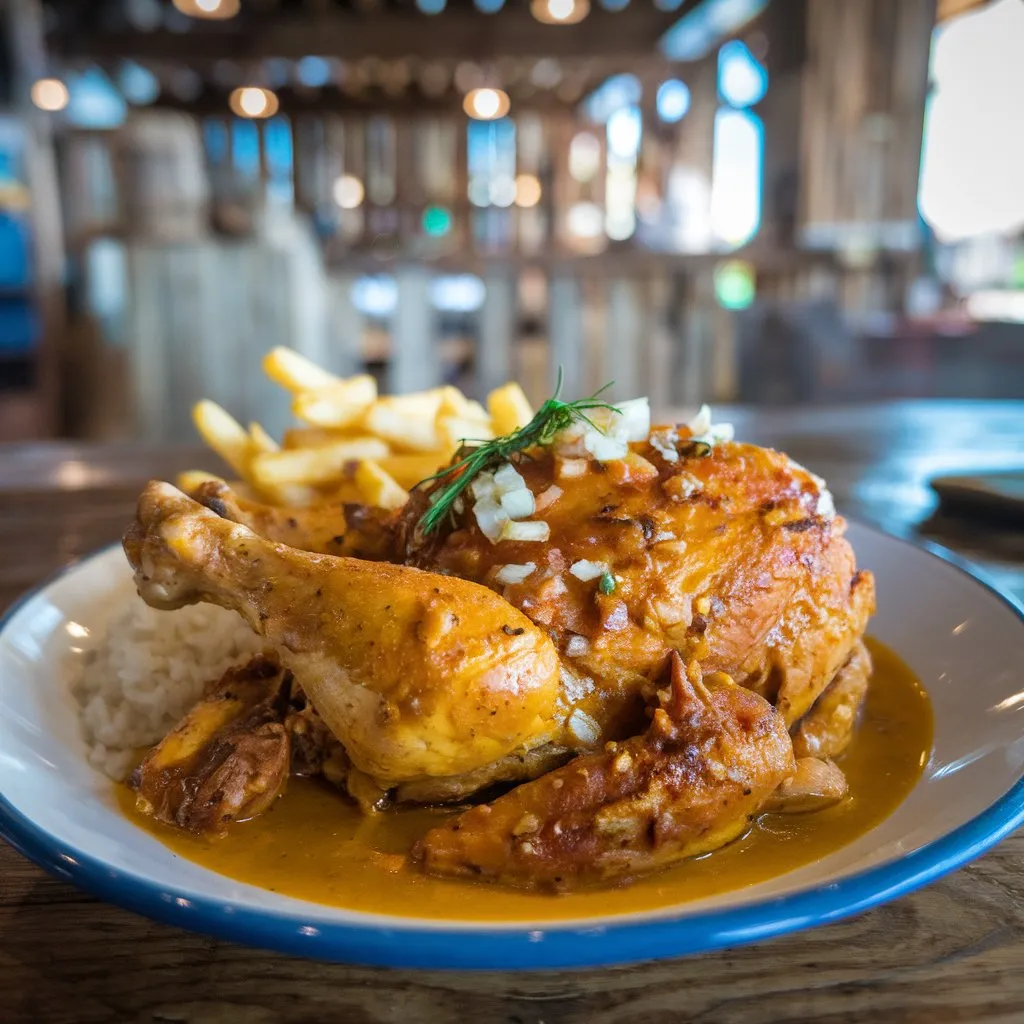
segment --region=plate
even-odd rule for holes
[[[132,591],[129,571],[119,547],[110,548],[75,566],[17,603],[0,627],[0,834],[38,865],[103,899],[177,926],[303,956],[391,967],[519,969],[606,965],[682,955],[748,942],[847,917],[916,889],[974,859],[1024,822],[1024,610],[967,573],[956,561],[853,523],[848,531],[861,565],[877,573],[879,608],[870,631],[904,658],[926,685],[935,709],[935,748],[920,782],[894,814],[869,833],[817,862],[745,889],[652,912],[545,923],[446,922],[352,912],[286,897],[220,876],[176,856],[118,813],[109,782],[88,765],[67,683],[70,662],[81,654],[82,637],[99,629]]]

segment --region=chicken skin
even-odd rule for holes
[[[305,551],[387,561],[393,549],[393,540],[390,530],[395,517],[391,511],[354,504],[326,503],[306,508],[287,509],[260,503],[240,496],[223,480],[209,476],[193,488],[189,487],[189,496],[221,517],[248,527],[262,537]]]
[[[173,608],[203,600],[239,611],[253,629],[273,644],[355,766],[385,788],[413,779],[470,772],[522,748],[545,743],[555,731],[559,681],[558,658],[550,639],[526,617],[493,592],[468,581],[389,564],[306,553],[264,539],[202,507],[169,484],[153,482],[140,498],[137,520],[123,542],[141,595],[156,607]]]
[[[575,710],[589,740],[571,734],[564,740],[580,749],[622,739],[641,731],[646,694],[674,649],[699,660],[706,671],[723,671],[775,704],[790,726],[804,715],[847,660],[875,607],[872,575],[856,571],[854,555],[821,481],[780,453],[750,445],[724,442],[705,455],[668,460],[652,443],[633,444],[630,461],[567,467],[570,461],[542,452],[517,467],[543,509],[537,514],[551,526],[548,542],[489,542],[468,512],[460,517],[454,530],[420,539],[413,526],[431,497],[417,492],[403,516],[401,560],[431,570],[474,580],[493,588],[548,632],[558,646],[563,666],[562,704],[568,717]],[[572,567],[580,562],[605,566],[615,583],[613,593],[602,593],[597,581],[577,579]],[[503,585],[495,579],[502,564],[535,564],[536,568],[521,583]]]
[[[795,769],[792,747],[783,719],[767,701],[719,674],[704,681],[696,661],[684,668],[678,653],[672,655],[670,688],[658,695],[659,705],[646,732],[602,752],[585,755],[486,804],[468,810],[442,827],[429,831],[412,853],[430,873],[481,878],[519,887],[561,890],[631,876],[719,848],[742,833],[765,802]]]
[[[291,756],[289,733],[284,724],[290,695],[291,677],[274,656],[257,657],[243,667],[229,670],[137,767],[128,780],[137,795],[137,806],[157,819],[197,834],[223,834],[229,822],[257,816],[273,802],[287,781]]]

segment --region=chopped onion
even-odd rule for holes
[[[580,458],[558,458],[556,461],[556,476],[560,479],[570,479],[579,478],[587,474],[588,467],[588,463],[586,459]]]
[[[536,565],[533,561],[521,564],[508,564],[498,567],[494,577],[495,581],[504,585],[512,585],[524,582],[536,569]]]
[[[687,428],[694,437],[705,434],[711,429],[711,410],[708,404],[702,404],[697,413],[687,424]]]
[[[619,414],[614,416],[607,430],[609,434],[623,439],[628,442],[638,442],[646,440],[650,433],[651,418],[649,402],[647,396],[622,402],[616,403]]]
[[[499,493],[504,494],[514,491],[526,489],[525,480],[512,463],[506,461],[493,473],[493,481]]]
[[[587,560],[579,560],[572,564],[569,571],[574,576],[584,582],[599,578],[605,573],[610,571],[610,567],[607,563]]]
[[[584,433],[583,443],[587,451],[600,462],[614,461],[624,458],[629,450],[626,442],[610,435],[602,433],[595,429],[589,429]]]
[[[506,541],[548,541],[550,534],[550,528],[547,522],[536,520],[529,521],[506,521],[501,529],[499,539]]]
[[[591,648],[590,641],[584,636],[577,634],[570,634],[565,645],[564,652],[567,656],[572,657],[584,656],[589,653]]]
[[[535,511],[543,511],[555,502],[564,493],[561,488],[553,484],[536,496],[535,501]]]
[[[500,506],[510,519],[523,519],[533,515],[535,508],[535,502],[532,493],[525,487],[501,493]]]
[[[470,485],[470,490],[474,499],[480,500],[482,499],[495,498],[497,489],[496,487],[494,474],[490,472],[480,472]]]
[[[481,532],[493,543],[497,543],[501,538],[503,529],[509,522],[509,515],[490,497],[475,501],[473,512]]]
[[[676,445],[678,436],[675,430],[652,431],[649,441],[651,445],[667,462],[674,463],[680,459]]]
[[[691,434],[689,441],[713,447],[718,443],[732,441],[735,436],[734,426],[730,423],[712,424],[710,406],[703,404],[696,415],[689,422],[687,426]]]
[[[567,723],[570,730],[580,742],[588,744],[596,744],[600,737],[600,727],[594,718],[579,709],[575,709],[570,715]]]

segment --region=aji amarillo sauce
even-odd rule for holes
[[[621,886],[556,896],[521,892],[479,882],[446,880],[423,876],[404,859],[415,838],[453,812],[436,809],[410,809],[367,817],[330,787],[315,781],[292,778],[284,795],[262,817],[234,825],[225,839],[207,841],[179,832],[135,811],[133,792],[119,785],[118,800],[123,814],[178,855],[231,878],[297,898],[361,911],[430,918],[473,920],[553,920],[597,914],[632,913],[711,896],[758,883],[817,860],[848,844],[890,815],[916,784],[930,753],[933,729],[932,707],[921,684],[895,654],[869,638],[874,670],[859,728],[849,748],[838,761],[848,779],[851,795],[843,803],[812,814],[763,815],[743,837],[715,852]]]

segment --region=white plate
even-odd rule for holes
[[[877,573],[879,608],[870,631],[904,658],[926,685],[935,710],[935,748],[920,783],[893,815],[869,833],[819,861],[743,890],[642,914],[551,923],[445,922],[358,913],[297,900],[228,879],[176,856],[117,812],[109,782],[88,765],[66,679],[84,630],[98,631],[132,591],[128,567],[119,548],[108,549],[69,570],[20,602],[0,624],[0,834],[48,870],[110,901],[180,926],[307,956],[393,966],[500,968],[557,967],[627,962],[718,948],[844,917],[924,885],[981,853],[1024,822],[1024,612],[946,559],[854,523],[849,532],[861,566]]]

